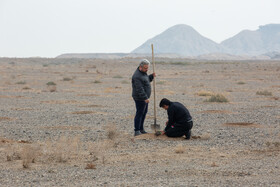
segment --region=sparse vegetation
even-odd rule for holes
[[[20,81],[15,84],[26,84],[26,81]]]
[[[96,165],[93,163],[88,163],[85,168],[86,169],[96,169]]]
[[[116,139],[117,135],[116,125],[114,124],[109,124],[109,126],[108,124],[106,128],[107,134],[108,139],[112,140]]]
[[[237,84],[242,85],[246,83],[242,81],[238,81],[240,82],[237,82]]]
[[[26,90],[32,89],[30,87],[26,86],[21,89]]]
[[[57,84],[52,81],[49,82],[45,84],[48,86],[55,86]]]
[[[210,98],[205,100],[205,102],[228,102],[228,99],[224,96],[220,94],[215,94],[217,95],[212,95]]]
[[[191,65],[191,63],[187,62],[172,62],[169,64],[178,65]]]
[[[158,85],[162,85],[165,84],[165,81],[158,81],[157,83]]]
[[[256,94],[259,95],[268,96],[272,96],[272,92],[270,92],[266,90],[262,91],[257,91]]]
[[[30,168],[30,164],[33,163],[35,163],[35,160],[40,152],[39,148],[34,146],[33,144],[33,146],[30,144],[26,144],[28,145],[24,145],[22,149],[22,153],[21,156],[22,160],[22,164],[23,168],[27,169]]]
[[[102,83],[100,80],[95,80],[93,83],[97,84]]]
[[[180,144],[176,146],[175,149],[175,153],[180,154],[184,153],[185,149],[182,144]]]
[[[56,92],[56,86],[49,86],[48,88],[50,92]]]
[[[124,80],[120,83],[125,84],[129,84],[129,81],[125,80]]]
[[[64,77],[63,80],[64,81],[71,81],[72,79],[68,77]]]
[[[196,94],[199,96],[211,96],[214,94],[212,92],[206,91],[201,91]]]
[[[112,78],[123,78],[121,75],[117,75]]]

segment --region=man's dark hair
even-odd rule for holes
[[[170,101],[168,99],[164,98],[160,101],[160,102],[159,106],[162,107],[165,105],[170,106]]]

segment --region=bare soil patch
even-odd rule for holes
[[[206,111],[201,111],[197,113],[215,113],[222,114],[226,114],[233,113],[231,111],[221,110],[204,110]]]
[[[7,117],[0,117],[0,121],[9,121],[14,120],[14,119]]]
[[[262,127],[261,125],[252,123],[241,122],[239,123],[226,123],[222,125],[224,126],[228,126],[243,127],[253,127],[257,128]]]

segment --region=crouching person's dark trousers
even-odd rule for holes
[[[191,121],[192,122],[188,122],[183,128],[182,125],[176,125],[176,124],[167,129],[165,129],[165,132],[166,136],[171,137],[181,137],[185,135],[191,130],[193,126],[193,122]]]
[[[144,130],[144,123],[146,115],[148,111],[148,103],[147,103],[144,101],[134,100],[135,102],[136,108],[136,112],[134,120],[134,129],[135,131]]]

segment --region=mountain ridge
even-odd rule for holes
[[[179,54],[185,56],[195,56],[208,54],[213,53],[227,53],[233,55],[248,55],[252,56],[257,55],[261,55],[266,53],[275,51],[280,52],[280,24],[270,24],[259,26],[259,29],[254,31],[248,30],[242,30],[237,34],[232,37],[225,40],[220,43],[217,43],[208,38],[203,36],[198,32],[190,26],[182,24],[178,24],[167,29],[160,34],[150,39],[145,42],[140,46],[133,50],[132,53],[147,53],[150,49],[150,44],[152,43],[157,46],[155,52],[160,53],[174,53]]]

